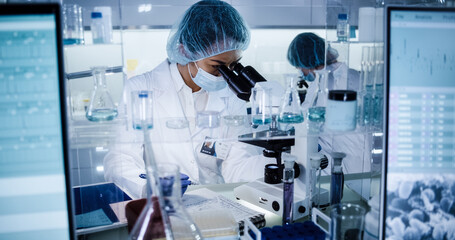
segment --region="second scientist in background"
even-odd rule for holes
[[[360,73],[354,69],[350,69],[345,63],[337,61],[338,55],[337,50],[328,45],[326,52],[325,40],[314,33],[306,32],[296,36],[290,44],[288,49],[287,56],[289,63],[300,71],[302,77],[309,85],[305,99],[302,105],[304,111],[313,106],[325,106],[325,99],[327,99],[326,91],[319,91],[319,81],[326,81],[323,85],[329,90],[348,90],[359,91],[360,85]],[[370,166],[368,154],[363,150],[368,148],[367,135],[354,132],[348,132],[344,134],[322,134],[319,139],[319,143],[322,149],[321,152],[330,158],[332,152],[344,152],[346,156],[343,161],[343,169],[345,173],[356,173],[369,171]],[[330,173],[330,167],[324,170],[325,174]],[[332,161],[329,162],[331,167]]]
[[[344,63],[337,60],[339,55],[336,49],[332,48],[329,44],[326,54],[325,40],[314,33],[306,32],[296,36],[290,44],[287,54],[287,58],[290,64],[295,67],[300,71],[302,79],[308,83],[307,95],[302,106],[306,111],[314,101],[315,96],[318,89],[318,77],[323,73],[328,74],[327,78],[326,86],[328,90],[339,89],[351,90],[358,91],[360,86],[360,72],[350,68]]]

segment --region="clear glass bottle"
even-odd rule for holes
[[[282,178],[283,186],[283,208],[282,225],[290,225],[293,221],[293,214],[294,192],[294,165],[296,158],[295,156],[288,154],[283,154],[282,158],[284,162],[283,179]]]
[[[330,199],[331,197],[330,204],[333,205],[339,203],[340,203],[343,195],[344,183],[344,176],[342,168],[342,161],[345,156],[346,158],[346,154],[341,152],[333,152],[332,155],[333,161],[331,173],[331,182]]]
[[[88,109],[86,113],[86,118],[91,121],[97,122],[108,121],[112,120],[116,118],[118,114],[116,105],[115,105],[111,96],[107,88],[105,75],[107,67],[93,67],[92,71],[94,82],[94,88],[91,96],[91,100]]]
[[[300,105],[300,99],[297,90],[297,79],[294,77],[287,77],[287,83],[288,85],[284,96],[281,102],[279,113],[278,122],[283,123],[303,123],[304,119],[303,111]]]
[[[105,43],[105,37],[106,39],[105,33],[103,17],[101,12],[92,12],[91,15],[91,30],[93,42],[95,44],[101,44]]]
[[[338,41],[343,42],[344,42],[348,41],[349,37],[349,30],[348,15],[345,13],[340,13],[339,15],[338,13],[337,31],[337,35]]]

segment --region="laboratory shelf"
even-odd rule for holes
[[[117,118],[111,121],[99,122],[91,122],[86,119],[81,117],[80,119],[70,121],[70,148],[92,147],[96,147],[105,146],[113,142],[116,136],[118,129],[124,128],[126,120],[125,118]]]
[[[328,130],[323,127],[316,127],[307,121],[297,124],[287,124],[279,125],[275,131],[270,129],[270,125],[252,125],[247,121],[239,125],[228,124],[224,121],[220,121],[219,125],[215,127],[196,127],[195,124],[196,119],[179,119],[187,123],[178,127],[169,124],[170,121],[175,122],[176,118],[168,118],[166,119],[155,119],[153,128],[149,130],[153,140],[160,142],[168,142],[172,143],[193,141],[208,136],[216,140],[228,142],[254,140],[267,140],[290,139],[310,137],[318,137],[329,138],[342,136],[359,135],[363,135],[367,136],[383,132],[378,128],[370,128],[359,126],[354,130],[350,131],[334,131]],[[137,143],[137,139],[133,142],[116,137],[120,130],[126,131],[129,126],[127,126],[127,119],[124,117],[117,118],[112,121],[98,122],[90,122],[83,116],[79,116],[74,120],[70,121],[70,135],[71,143],[80,146],[88,143],[88,146],[115,143],[124,144],[133,143]],[[192,138],[187,137],[191,130]],[[250,116],[241,116],[248,120]],[[142,130],[135,130],[134,132],[138,133]]]

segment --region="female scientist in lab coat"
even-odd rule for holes
[[[338,52],[329,45],[326,54],[325,47],[325,40],[313,33],[301,33],[294,38],[288,49],[287,58],[291,65],[297,68],[300,72],[303,79],[308,83],[308,87],[306,96],[302,106],[304,111],[313,106],[325,106],[325,100],[328,96],[318,96],[319,80],[326,79],[325,87],[329,90],[338,89],[359,91],[360,87],[360,73],[354,69],[350,69],[345,63],[337,62]],[[343,135],[323,136],[319,137],[319,143],[322,149],[321,152],[328,156],[333,152],[345,152],[346,156],[343,161],[343,168],[345,173],[355,173],[369,171],[370,166],[366,152],[367,136],[353,132],[349,132]],[[327,173],[330,173],[330,167],[323,170]],[[325,78],[320,76],[326,75]]]
[[[212,150],[216,149],[216,154],[212,151],[203,151],[202,146],[212,146],[206,143],[229,133],[236,138],[237,132],[232,129],[222,131],[198,129],[194,119],[199,111],[212,111],[221,112],[221,115],[246,115],[245,102],[239,99],[227,86],[226,82],[218,71],[219,66],[224,65],[231,68],[241,59],[242,53],[248,46],[250,38],[249,29],[239,13],[227,2],[215,0],[203,0],[192,5],[184,14],[182,18],[173,28],[168,39],[167,48],[168,58],[153,70],[127,80],[123,92],[123,102],[119,108],[120,114],[126,109],[128,114],[131,114],[131,90],[152,90],[154,102],[153,109],[154,124],[151,135],[155,161],[177,163],[180,167],[180,172],[189,176],[191,181],[198,183],[217,183],[253,180],[262,176],[264,165],[272,162],[270,159],[264,159],[259,148],[237,142],[231,143],[215,142]],[[145,188],[146,180],[140,177],[145,173],[143,157],[143,136],[141,131],[132,130],[131,115],[128,115],[128,130],[121,129],[116,142],[104,159],[105,179],[115,183],[134,198],[144,197],[146,193]],[[180,129],[164,124],[158,120],[177,118],[189,120],[189,127]]]
[[[350,69],[345,63],[337,62],[338,54],[337,50],[333,48],[329,45],[327,49],[327,53],[325,53],[325,40],[313,33],[308,32],[306,33],[302,33],[296,36],[291,43],[288,49],[287,58],[291,65],[299,69],[302,79],[308,83],[307,95],[302,106],[304,109],[308,109],[315,99],[318,88],[318,81],[321,74],[328,74],[326,86],[328,90],[337,89],[344,89],[358,91],[360,86],[360,73],[354,69]]]

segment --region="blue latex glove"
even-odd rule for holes
[[[189,176],[185,174],[181,173],[180,172],[181,178],[180,177],[181,182],[182,194],[183,195],[187,189],[188,186],[191,185],[191,181],[189,180]]]
[[[185,174],[181,173],[180,174],[180,179],[181,183],[182,195],[184,194],[187,189],[190,184],[191,186],[191,181],[189,180],[189,176]],[[139,177],[145,179],[147,178],[147,175],[145,174],[140,174]]]

